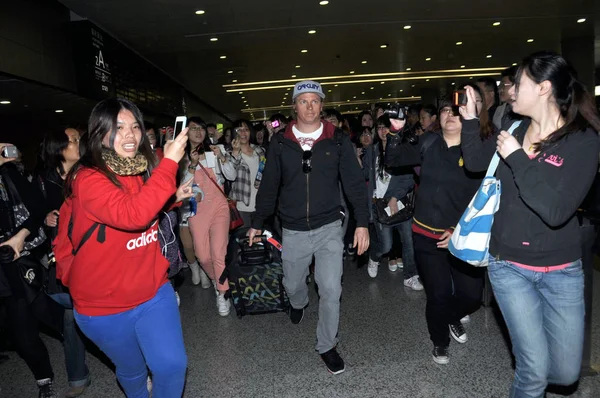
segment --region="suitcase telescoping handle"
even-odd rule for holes
[[[254,240],[259,239],[259,242],[266,243],[268,238],[268,236],[264,235],[257,235],[253,238],[256,239]],[[244,245],[248,245],[249,243],[249,239],[248,237],[244,237],[242,238],[238,238],[237,240],[239,244]]]

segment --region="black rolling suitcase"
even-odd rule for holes
[[[248,228],[241,228],[232,233],[228,246],[226,260],[226,268],[221,277],[221,282],[228,278],[230,296],[238,317],[242,317],[248,314],[261,314],[287,311],[289,302],[283,286],[283,274],[281,258],[281,252],[274,241],[262,235],[260,243],[255,243],[249,248],[246,235]]]

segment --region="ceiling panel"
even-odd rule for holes
[[[188,0],[97,0],[93,2],[80,0],[60,0],[63,4],[79,15],[87,18],[112,34],[186,85],[192,92],[230,117],[236,117],[247,105],[252,108],[280,106],[291,101],[284,99],[286,88],[239,93],[227,93],[223,86],[237,79],[238,83],[310,77],[348,75],[351,70],[356,74],[413,71],[429,71],[454,69],[464,65],[469,68],[506,67],[532,52],[543,49],[559,51],[562,37],[594,37],[594,4],[593,0],[543,0],[533,1],[511,0],[502,1],[428,0],[412,2],[333,0],[326,6],[320,6],[318,0],[265,0],[261,1],[221,0],[192,1]],[[453,83],[469,80],[465,77],[457,78],[387,82],[383,85],[369,82],[330,87],[329,99],[339,101],[380,98],[419,95],[423,88],[448,88]],[[357,108],[355,104],[340,108],[345,111]],[[588,18],[587,23],[577,24],[578,18]],[[199,7],[205,11],[204,15],[194,14]],[[497,21],[501,24],[495,28],[492,24]],[[313,28],[317,34],[307,34]],[[214,36],[219,41],[209,41]]]

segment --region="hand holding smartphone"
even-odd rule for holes
[[[18,149],[14,145],[6,143],[0,143],[0,165],[1,165],[7,162],[16,160],[17,159],[19,154]]]

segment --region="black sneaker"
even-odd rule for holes
[[[463,344],[467,342],[467,335],[463,325],[460,321],[458,323],[450,325],[449,324],[450,333],[454,340],[461,344]]]
[[[438,364],[447,364],[449,363],[449,359],[448,346],[434,346],[433,353],[432,351],[433,357],[433,361]]]
[[[52,379],[48,378],[46,379],[38,380],[37,383],[39,389],[39,393],[38,397],[41,398],[58,398],[58,396],[54,390],[53,387],[53,383]]]
[[[290,314],[289,312],[290,319],[293,324],[299,324],[302,320],[304,316],[304,309],[296,309],[292,307],[290,307]]]
[[[341,373],[345,371],[345,365],[343,360],[337,352],[335,347],[330,350],[320,355],[322,359],[325,363],[330,373],[336,375]]]

